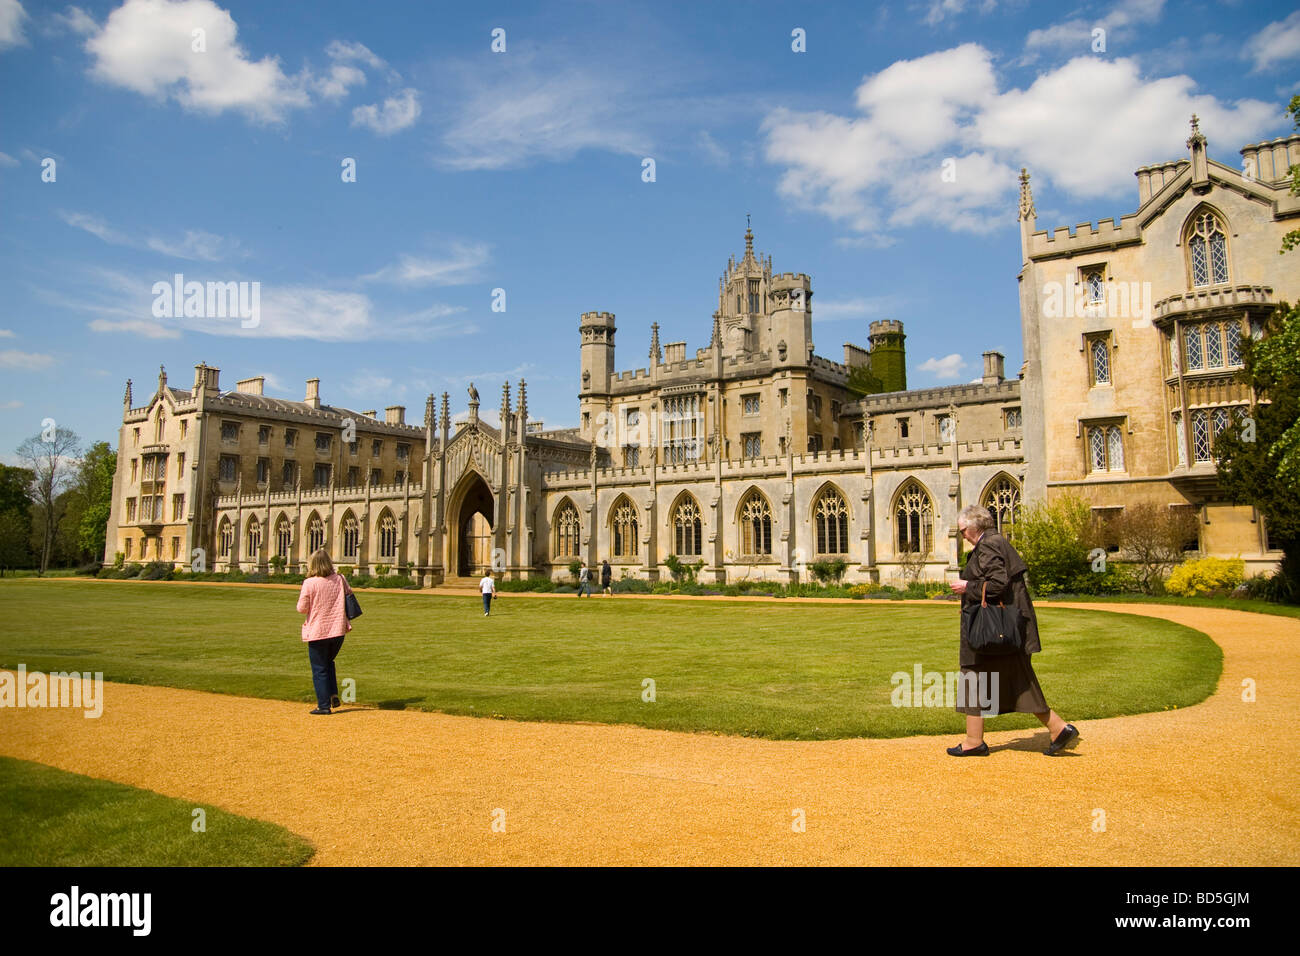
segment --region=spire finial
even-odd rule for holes
[[[750,225],[750,214],[747,213],[746,217],[747,221],[747,227],[745,235],[746,251],[746,258],[752,258],[753,252],[753,236],[752,229]]]
[[[1020,187],[1019,210],[1019,219],[1023,221],[1036,219],[1036,211],[1030,185],[1030,177],[1026,168],[1022,167],[1019,178]]]
[[[713,348],[722,348],[722,342],[721,319],[719,311],[715,311],[713,315],[713,325],[710,346]]]
[[[124,398],[124,404],[129,408],[132,401],[132,381],[129,377],[126,381],[126,386]]]
[[[521,378],[518,387],[518,412],[520,416],[524,418],[526,423],[527,408],[526,387],[526,381]]]
[[[1190,119],[1191,134],[1187,140],[1186,145],[1189,150],[1195,150],[1198,146],[1203,148],[1206,142],[1206,138],[1199,128],[1199,118],[1194,112]]]
[[[659,326],[657,322],[653,322],[652,327],[651,344],[649,353],[650,357],[655,364],[660,364],[662,360],[662,354],[659,339]]]

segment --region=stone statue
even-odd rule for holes
[[[468,387],[469,398],[471,403],[475,404],[479,404],[479,394],[473,383],[471,382]]]

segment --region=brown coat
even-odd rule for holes
[[[1036,615],[1025,582],[1027,567],[1023,559],[1004,536],[994,531],[988,531],[983,535],[970,553],[966,563],[959,576],[969,584],[961,602],[963,607],[980,604],[983,586],[987,583],[987,599],[989,603],[1001,602],[1015,605],[1020,610],[1022,645],[1027,655],[1041,651]],[[967,645],[967,617],[964,612],[961,617],[960,650],[960,667],[971,667],[975,665],[975,652]]]

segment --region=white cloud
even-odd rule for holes
[[[10,410],[22,407],[23,403],[17,400],[11,400],[0,404],[0,410]]]
[[[374,104],[355,107],[352,114],[352,125],[366,127],[383,136],[387,136],[413,125],[420,114],[419,95],[417,91],[408,87],[395,96],[385,99],[382,108]]]
[[[350,381],[342,386],[342,391],[346,394],[353,397],[366,396],[372,396],[377,393],[388,395],[400,394],[405,391],[405,386],[394,387],[394,380],[390,377],[371,370],[360,370]]]
[[[0,0],[0,50],[27,44],[27,40],[23,30],[24,21],[28,20],[28,15],[19,0]]]
[[[124,234],[110,227],[106,222],[99,218],[88,214],[59,210],[58,215],[63,221],[69,225],[83,230],[110,244],[130,245],[130,239]]]
[[[1103,29],[1107,48],[1114,42],[1131,40],[1135,35],[1137,25],[1159,22],[1165,0],[1121,0],[1104,15],[1094,20],[1075,18],[1055,24],[1046,28],[1032,30],[1026,37],[1024,62],[1033,62],[1041,52],[1052,52],[1074,55],[1092,52],[1094,29]]]
[[[0,350],[0,368],[23,370],[40,370],[48,367],[54,363],[53,357],[47,354],[31,353],[15,350]]]
[[[52,13],[52,19],[57,28],[69,31],[78,35],[87,36],[96,32],[99,28],[95,20],[83,10],[76,6],[68,6],[65,13]]]
[[[237,26],[229,13],[210,0],[128,0],[110,14],[101,29],[86,42],[86,50],[95,58],[90,74],[99,79],[160,100],[172,97],[186,109],[215,114],[234,109],[259,122],[279,122],[290,109],[308,106],[309,98],[303,87],[303,78],[286,77],[275,56],[253,61],[237,41]],[[195,30],[203,30],[204,51],[195,51]]]
[[[0,338],[12,338],[16,337],[14,331],[7,329],[0,329]]]
[[[461,71],[448,81],[471,84],[463,92],[448,97],[459,104],[452,113],[453,119],[442,135],[443,148],[434,158],[439,165],[454,170],[515,168],[536,160],[555,161],[568,160],[585,148],[594,148],[638,156],[649,155],[650,139],[630,125],[629,116],[641,114],[628,108],[625,83],[608,72],[587,71],[558,64],[550,69],[537,69],[525,54],[511,54],[511,62],[489,72],[478,69]]]
[[[859,116],[775,109],[762,122],[767,160],[785,167],[777,188],[783,197],[846,225],[870,244],[887,245],[889,229],[930,222],[949,229],[980,232],[1003,226],[1014,212],[1017,168],[1027,164],[1040,188],[1043,180],[1086,199],[1127,194],[1133,187],[1133,169],[1169,157],[1183,148],[1190,113],[1199,113],[1206,136],[1228,147],[1256,139],[1277,122],[1276,106],[1254,99],[1229,104],[1194,92],[1194,81],[1185,75],[1145,80],[1132,59],[1104,60],[1085,55],[1039,75],[1029,88],[1000,91],[989,51],[974,43],[895,64],[861,82],[856,95]],[[1097,135],[1080,137],[1079,129],[1098,130]]]
[[[940,358],[932,357],[921,363],[918,367],[918,371],[931,373],[936,379],[947,380],[954,379],[967,364],[958,353],[953,353]]]
[[[92,331],[102,333],[115,333],[120,332],[152,339],[176,339],[181,337],[180,330],[161,324],[157,319],[94,319],[88,325]]]
[[[326,77],[314,79],[313,85],[320,95],[327,99],[339,99],[346,95],[351,86],[365,85],[366,79],[363,71],[355,67],[337,63],[332,65],[329,73]]]
[[[725,167],[730,163],[730,155],[712,136],[708,131],[702,130],[697,134],[696,144],[707,160],[714,165]]]
[[[1271,23],[1248,40],[1242,54],[1253,61],[1253,71],[1261,71],[1276,64],[1300,58],[1300,11],[1296,11],[1284,20]]]
[[[0,152],[0,166],[12,167],[20,165],[18,160],[6,153]]]
[[[399,257],[399,262],[363,277],[363,279],[391,282],[406,285],[459,285],[474,281],[489,258],[489,247],[483,243],[456,242],[451,245],[445,254],[439,257],[424,257],[405,254]]]
[[[330,59],[336,61],[360,61],[377,70],[386,68],[388,64],[360,42],[350,43],[334,40],[326,48],[326,52]]]
[[[949,16],[955,16],[964,12],[967,6],[967,0],[930,0],[924,19],[925,23],[932,26],[937,24]],[[987,13],[993,10],[997,4],[996,0],[980,0],[979,9],[980,13]]]
[[[216,235],[199,230],[187,230],[183,239],[175,242],[151,237],[146,244],[150,249],[174,257],[192,260],[209,261],[219,261],[237,253],[240,245],[237,239]]]
[[[862,297],[839,300],[814,301],[812,309],[815,321],[836,321],[880,315],[897,308],[900,301],[898,297],[892,296]]]

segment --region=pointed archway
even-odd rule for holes
[[[448,524],[448,566],[456,576],[478,576],[491,567],[495,522],[495,498],[483,476],[471,470],[465,474],[453,495]]]

